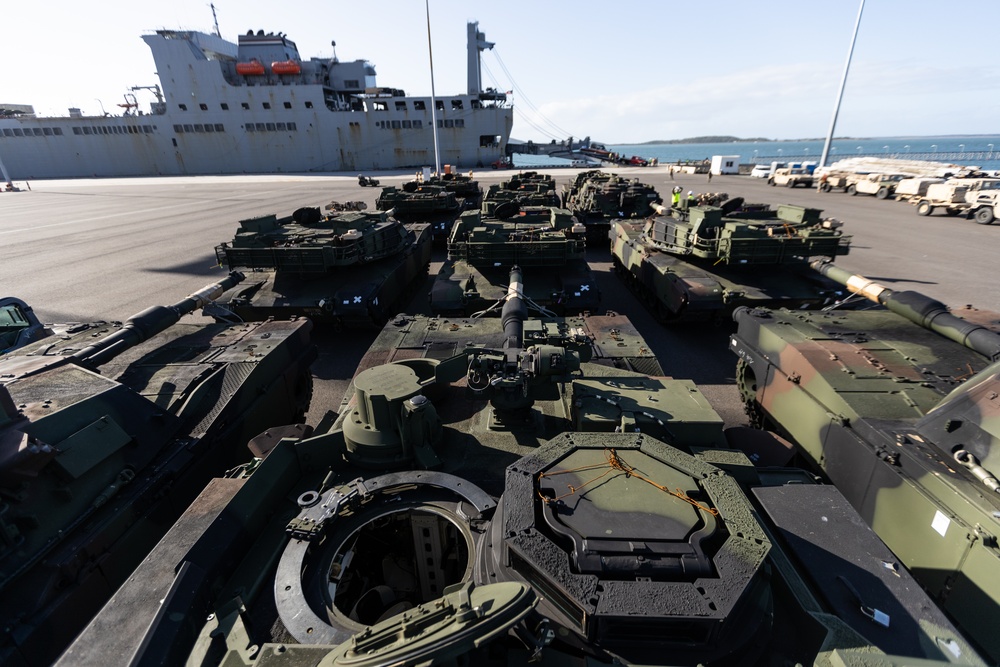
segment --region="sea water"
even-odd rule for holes
[[[1000,135],[952,135],[947,136],[862,138],[838,138],[833,140],[827,164],[849,157],[868,156],[930,160],[966,165],[975,165],[987,170],[1000,170]],[[748,164],[793,160],[802,161],[811,160],[818,161],[822,153],[824,139],[799,141],[747,141],[719,143],[605,145],[606,149],[627,157],[635,155],[646,159],[655,158],[664,163],[710,160],[713,155],[739,156],[739,163]],[[546,156],[533,156],[517,154],[514,159],[516,167],[569,162]]]

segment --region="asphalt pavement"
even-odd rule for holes
[[[359,200],[373,208],[380,189],[359,187],[356,174],[32,181],[30,191],[0,194],[0,296],[17,296],[29,302],[44,322],[123,320],[153,304],[170,304],[226,274],[216,261],[214,246],[232,239],[240,219],[271,213],[286,215],[298,207]],[[836,264],[896,289],[918,290],[959,310],[967,304],[1000,312],[1000,292],[994,284],[1000,224],[980,225],[970,220],[939,215],[920,217],[909,203],[807,189],[770,188],[762,179],[738,176],[675,175],[673,181],[664,167],[607,170],[651,184],[667,199],[673,184],[695,192],[720,192],[774,205],[785,203],[822,208],[825,215],[841,220],[853,241],[850,254],[838,259]],[[729,427],[745,423],[732,380],[736,358],[727,351],[732,325],[659,325],[614,275],[606,246],[588,253],[606,308],[629,316],[673,377],[694,379]],[[336,409],[361,356],[374,338],[375,331],[319,332],[315,337],[321,353],[313,368],[317,386],[308,420],[315,424],[327,410]],[[426,292],[445,254],[436,249],[428,282],[407,309],[411,312],[427,312]],[[484,188],[517,172],[486,170],[475,174]],[[375,173],[383,185],[398,185],[414,176],[412,172]],[[552,169],[560,188],[580,170]]]

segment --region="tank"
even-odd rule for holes
[[[412,193],[425,186],[438,187],[454,194],[462,210],[474,210],[480,208],[483,198],[483,191],[478,182],[472,176],[471,170],[468,175],[457,173],[446,173],[439,177],[433,176],[426,180],[420,173],[415,180],[404,182],[401,189],[405,192]]]
[[[464,209],[464,203],[451,191],[440,185],[410,181],[405,188],[384,187],[376,202],[376,208],[381,211],[391,211],[396,219],[406,223],[429,223],[434,238],[446,238],[452,224]]]
[[[335,329],[381,326],[411,298],[425,281],[431,253],[431,229],[427,223],[403,223],[384,212],[375,213],[344,209],[353,207],[350,202],[346,205],[330,205],[331,212],[323,216],[318,208],[300,208],[288,217],[279,218],[274,214],[242,220],[233,241],[221,244],[214,249],[220,265],[247,270],[250,277],[246,284],[229,291],[205,310],[205,314],[222,321],[260,321],[271,317],[285,319],[295,316],[307,316],[317,323]]]
[[[821,210],[781,204],[776,211],[767,206],[747,204],[737,197],[719,207],[682,204],[670,209],[655,205],[657,216],[641,221],[614,221],[611,233],[611,251],[616,272],[661,322],[725,320],[737,306],[750,305],[819,308],[835,303],[847,293],[842,286],[809,268],[811,257],[834,257],[849,253],[850,237],[843,234],[838,221],[822,219]]]
[[[261,457],[209,486],[168,538],[64,655],[59,665],[94,666],[114,654],[135,665],[606,665],[982,664],[982,660],[934,606],[836,490],[801,470],[752,464],[767,447],[751,440],[781,444],[778,438],[744,429],[729,432],[693,382],[668,377],[628,319],[617,315],[531,319],[517,286],[527,279],[515,268],[501,318],[453,319],[401,315],[385,327],[362,362],[335,419],[308,438],[258,438]]]
[[[523,207],[532,206],[561,207],[561,201],[559,195],[555,191],[555,183],[551,176],[532,171],[520,173],[516,176],[500,183],[489,186],[481,208],[484,215],[490,217],[496,217],[496,208],[509,202],[514,202]]]
[[[582,223],[588,227],[588,239],[592,242],[603,242],[608,236],[612,220],[643,219],[653,214],[652,205],[661,203],[662,199],[654,188],[636,179],[627,179],[612,173],[592,170],[578,174],[570,184],[564,187],[562,198],[564,207],[572,211]]]
[[[892,290],[826,262],[816,262],[817,268],[852,291],[882,305],[871,310],[810,312],[740,308],[733,314],[738,326],[730,347],[738,355],[737,380],[753,423],[779,431],[795,444],[798,459],[827,477],[891,549],[926,590],[996,665],[1000,658],[1000,554],[995,536],[1000,535],[1000,400],[1000,315],[967,307],[956,314],[937,301],[917,292]]]
[[[522,295],[531,308],[546,315],[580,314],[585,312],[598,313],[601,294],[586,259],[586,229],[566,210],[553,207],[521,205],[518,200],[491,207],[496,218],[476,212],[465,212],[456,222],[448,238],[448,256],[434,279],[429,296],[430,312],[440,315],[467,315],[490,314],[499,315],[507,293],[509,272],[513,266],[519,266],[526,277]]]
[[[236,273],[170,306],[154,306],[123,322],[81,324],[0,357],[0,628],[0,663],[7,665],[50,665],[158,541],[209,480],[248,458],[247,439],[269,427],[300,422],[312,395],[309,366],[315,356],[308,321],[243,324],[176,324],[180,319],[243,278]]]

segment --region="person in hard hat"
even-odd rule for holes
[[[672,195],[671,206],[679,209],[681,194],[682,190],[680,186],[675,186],[672,191]]]

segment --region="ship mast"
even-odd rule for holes
[[[218,23],[217,18],[216,11],[214,5],[214,3],[210,3],[210,7],[212,14],[213,18],[213,22],[216,36],[221,38],[221,34]]]

